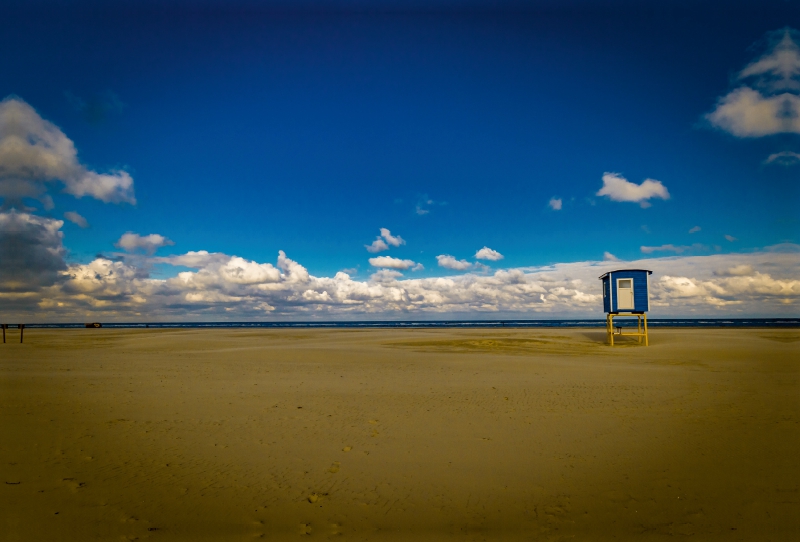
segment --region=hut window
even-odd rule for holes
[[[628,288],[628,289],[632,288],[632,279],[624,279],[619,281],[619,287],[622,288]]]

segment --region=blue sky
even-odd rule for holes
[[[117,203],[47,187],[53,208],[34,197],[22,200],[14,207],[43,219],[64,220],[64,212],[78,213],[90,226],[82,228],[66,219],[62,228],[65,266],[86,265],[99,257],[138,266],[138,277],[166,280],[190,268],[152,259],[202,250],[274,265],[279,249],[316,277],[332,277],[341,270],[366,283],[377,268],[368,261],[382,255],[422,265],[404,275],[414,279],[602,260],[613,256],[625,261],[659,257],[763,253],[766,247],[798,244],[799,130],[788,124],[755,136],[706,117],[735,89],[764,82],[739,77],[744,68],[772,50],[784,34],[795,40],[800,12],[794,3],[704,3],[702,10],[680,2],[649,3],[647,11],[625,2],[473,3],[471,9],[397,2],[366,11],[363,4],[330,1],[289,9],[279,3],[71,3],[34,2],[0,23],[0,95],[23,101],[73,141],[81,167],[100,173],[124,171],[133,180],[132,197]],[[405,241],[374,254],[367,251],[382,227]],[[116,246],[125,232],[168,238],[157,245]],[[437,255],[468,261],[469,270],[441,267]],[[503,260],[479,260],[474,255],[484,246],[501,253]],[[620,189],[598,196],[608,172]],[[615,201],[626,188],[634,201]],[[650,178],[653,192],[623,182],[639,185]]]

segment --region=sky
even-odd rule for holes
[[[600,274],[619,268],[652,268],[652,316],[797,316],[800,291],[800,10],[794,2],[661,2],[591,1],[347,1],[51,2],[11,2],[0,28],[0,296],[7,316],[27,321],[375,320],[602,317]]]

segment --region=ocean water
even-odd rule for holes
[[[566,328],[605,327],[605,319],[551,320],[477,320],[405,321],[293,322],[139,322],[135,323],[123,322],[102,322],[103,328],[152,328],[156,329],[173,328]],[[649,318],[648,327],[742,328],[749,327],[772,328],[800,328],[800,318],[726,318],[722,319],[702,318],[697,319],[681,318],[669,319]],[[27,323],[25,328],[85,328],[85,323]],[[636,325],[636,318],[619,318],[614,321],[615,326],[631,327]]]

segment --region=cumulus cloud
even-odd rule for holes
[[[116,247],[123,249],[129,252],[142,251],[148,254],[152,254],[159,248],[170,245],[174,245],[174,242],[159,234],[151,234],[144,236],[131,232],[127,232],[121,236],[119,240],[115,243]]]
[[[176,266],[182,266],[192,268],[202,268],[213,264],[222,263],[228,260],[230,256],[220,253],[211,253],[202,249],[201,251],[190,251],[184,254],[164,257],[159,257],[153,258],[154,263],[164,263]]]
[[[800,96],[788,93],[771,96],[765,96],[758,91],[747,87],[741,87],[721,98],[712,112],[708,113],[706,117],[713,126],[740,138],[759,137],[781,133],[800,133]]]
[[[701,227],[699,226],[693,226],[688,232],[689,234],[693,234],[698,232],[701,231]]]
[[[390,231],[386,228],[380,228],[381,236],[390,245],[394,247],[398,247],[407,243],[399,236],[392,236]]]
[[[375,253],[388,250],[390,245],[394,247],[398,247],[407,243],[399,236],[393,236],[388,228],[380,228],[380,235],[375,239],[371,245],[365,245],[368,252]]]
[[[645,208],[651,205],[648,200],[654,198],[658,198],[666,200],[671,197],[667,189],[660,181],[652,179],[647,179],[638,185],[629,181],[618,174],[607,172],[602,175],[603,187],[595,194],[598,196],[606,196],[613,201],[626,202],[635,202],[639,203],[641,207]]]
[[[373,253],[377,253],[389,249],[389,247],[386,243],[382,238],[378,237],[373,241],[371,245],[365,245],[368,252]]]
[[[74,144],[58,127],[42,118],[30,105],[18,98],[6,98],[0,104],[0,197],[4,198],[4,207],[24,207],[22,200],[26,198],[38,199],[45,208],[53,208],[52,198],[46,192],[55,181],[63,184],[64,192],[77,197],[89,196],[105,202],[118,203],[124,202],[135,204],[132,178],[127,172],[119,170],[108,173],[99,173],[88,169],[79,162]]]
[[[369,260],[370,265],[374,267],[406,270],[410,269],[414,270],[421,269],[421,265],[411,260],[405,259],[401,259],[388,256],[381,256],[377,257],[371,258]]]
[[[69,211],[64,213],[64,218],[82,228],[88,228],[89,224],[85,217],[76,212]]]
[[[474,256],[476,259],[480,259],[492,261],[499,261],[505,257],[499,252],[485,246],[476,252]]]
[[[548,203],[549,207],[554,210],[561,210],[562,208],[562,199],[560,198],[552,197]]]
[[[764,164],[777,164],[785,166],[789,166],[800,163],[800,153],[789,151],[781,151],[781,152],[770,154],[766,160],[765,158]]]
[[[603,261],[614,261],[612,262],[621,261],[616,256],[611,253],[606,251],[603,255]]]
[[[738,75],[737,79],[745,84],[734,89],[719,99],[714,109],[704,116],[712,126],[738,137],[760,137],[782,133],[800,133],[800,59],[800,48],[797,44],[798,32],[788,28],[780,31],[770,33],[767,37],[768,47],[763,55],[746,66]]]
[[[677,254],[681,254],[688,251],[707,250],[708,247],[702,244],[697,243],[688,246],[686,245],[678,246],[671,244],[666,244],[659,246],[641,246],[640,249],[643,254],[651,254],[657,252],[673,252]]]
[[[454,257],[450,255],[439,255],[436,257],[439,266],[448,269],[463,271],[471,268],[474,265],[466,260],[458,260]]]
[[[171,257],[176,265],[190,263],[200,267],[167,279],[148,278],[136,266],[136,260],[114,261],[102,257],[88,263],[65,266],[59,256],[51,260],[55,264],[47,281],[34,283],[28,274],[18,274],[22,281],[14,291],[0,288],[0,299],[10,318],[20,314],[50,321],[84,319],[167,319],[217,320],[250,318],[303,319],[334,319],[407,318],[413,315],[486,315],[524,317],[602,317],[602,296],[599,276],[620,264],[613,261],[574,262],[537,267],[498,270],[485,275],[471,273],[406,280],[397,269],[382,268],[365,280],[356,280],[342,271],[331,277],[315,277],[304,267],[279,251],[276,265],[223,254],[197,252]],[[672,256],[628,262],[629,267],[651,269],[651,316],[795,314],[800,297],[800,283],[795,272],[800,266],[800,246],[786,245],[750,253],[701,256]],[[41,245],[59,250],[58,224],[37,223],[46,229]],[[25,219],[39,222],[38,216]]]
[[[736,237],[726,234],[725,233],[724,237],[727,241],[732,242],[739,240]]]
[[[63,246],[63,234],[60,230],[63,225],[63,221],[37,216],[14,210],[0,213],[0,292],[38,291],[40,287],[52,285],[57,282],[66,268],[65,258],[66,252]]]

